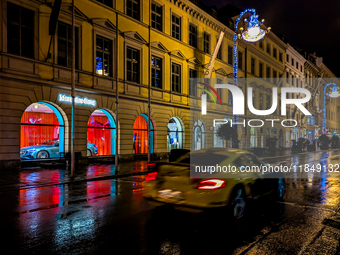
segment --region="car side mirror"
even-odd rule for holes
[[[53,146],[58,147],[59,147],[59,143],[57,143]]]

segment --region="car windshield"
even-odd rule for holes
[[[41,144],[45,145],[53,145],[59,141],[56,139],[52,139],[54,140],[52,140],[47,141]]]
[[[238,158],[234,160],[234,164],[237,166],[243,166],[248,164],[252,164],[261,165],[261,162],[254,156],[250,154],[244,154],[238,157]]]
[[[189,164],[198,165],[213,165],[220,164],[220,163],[228,158],[228,156],[226,155],[211,153],[187,153],[174,162],[179,163]]]

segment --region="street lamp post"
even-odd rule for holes
[[[255,9],[246,9],[245,11],[241,12],[235,23],[234,40],[234,45],[233,50],[234,56],[233,69],[233,73],[234,85],[237,86],[237,78],[238,64],[237,39],[242,39],[247,42],[256,42],[262,39],[270,31],[270,27],[266,30],[261,29],[260,26],[264,21],[264,19],[261,20],[261,23],[258,19],[258,15],[256,15]],[[248,22],[248,19],[244,19],[244,25],[247,25],[247,29],[245,31],[243,27],[238,28],[241,20],[243,16],[248,13],[252,14],[251,15]],[[235,124],[237,121],[237,115],[234,115],[233,117]],[[245,89],[245,96],[247,99],[247,86]],[[245,62],[247,66],[247,55],[245,55],[246,60]],[[246,106],[246,99],[245,102],[245,109],[247,109]],[[247,131],[245,131],[245,135],[247,135]],[[245,72],[245,77],[247,75]]]
[[[339,92],[338,91],[337,85],[334,83],[329,83],[325,85],[323,92],[323,119],[322,134],[326,134],[326,91],[327,87],[332,86],[332,88],[331,92],[328,96],[331,98],[336,98],[340,96]]]
[[[234,85],[237,86],[237,74],[238,68],[237,43],[237,39],[242,39],[247,42],[256,42],[260,40],[269,32],[271,28],[269,26],[267,30],[260,29],[260,25],[264,23],[264,19],[261,20],[261,23],[258,19],[258,15],[256,15],[256,13],[255,9],[247,9],[241,13],[240,14],[236,21],[235,25],[234,40],[234,45],[233,49],[234,53],[233,74],[234,78]],[[244,21],[248,27],[245,31],[243,27],[238,28],[240,22],[242,18],[246,13],[250,13],[249,21],[245,18]]]

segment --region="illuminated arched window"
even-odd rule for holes
[[[115,155],[116,125],[114,119],[111,114],[107,111],[103,109],[96,109],[91,115],[88,122],[87,137],[87,156],[108,155]]]
[[[21,159],[38,159],[64,157],[64,120],[60,112],[51,104],[43,102],[34,103],[27,107],[21,118],[20,155]]]
[[[136,119],[134,123],[133,132],[133,150],[134,154],[143,154],[148,152],[148,137],[147,130],[148,120],[148,116],[145,114],[140,114]],[[152,120],[151,122],[150,120],[150,152],[153,153],[153,133],[154,133]]]
[[[181,121],[178,117],[174,117],[172,118],[171,118],[167,126],[167,151],[169,152],[173,149],[182,149],[183,147],[183,137],[184,133],[183,128]]]
[[[204,123],[201,121],[203,120],[197,120],[194,124],[193,130],[194,134],[194,136],[193,143],[194,141],[193,147],[194,151],[199,150],[205,148],[205,130]]]

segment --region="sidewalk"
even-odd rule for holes
[[[115,164],[92,164],[85,166],[78,166],[75,170],[74,178],[71,178],[70,173],[70,168],[66,167],[54,168],[51,167],[47,168],[36,167],[10,170],[0,172],[0,192],[25,188],[29,188],[53,185],[65,184],[73,182],[90,181],[119,178],[134,175],[143,175],[147,174],[147,160],[141,160],[139,161],[121,162],[118,166],[118,174],[115,170]],[[166,162],[167,160],[161,160]]]

